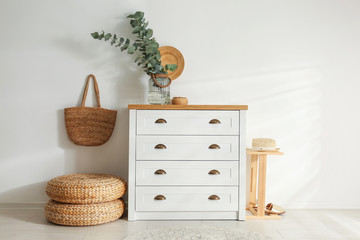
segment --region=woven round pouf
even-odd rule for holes
[[[96,225],[111,222],[116,220],[120,218],[124,212],[125,204],[122,199],[118,199],[104,203],[90,204],[72,204],[60,203],[50,200],[45,206],[45,216],[50,222],[61,225],[74,226],[85,226]]]
[[[46,188],[46,192],[49,197],[53,200],[63,203],[72,203],[83,204],[100,203],[114,200],[120,198],[125,194],[126,190],[126,181],[120,177],[114,175],[104,174],[74,174],[70,175],[66,175],[54,178],[47,183]]]

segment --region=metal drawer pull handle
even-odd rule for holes
[[[154,174],[159,175],[163,175],[167,174],[165,170],[161,169],[157,170],[154,172]]]
[[[208,172],[210,173],[207,174],[212,175],[220,175],[220,172],[217,170],[214,169]]]
[[[220,149],[220,146],[216,144],[213,144],[209,146],[209,149]]]
[[[209,124],[221,124],[220,120],[216,119],[211,119],[213,120],[210,120]]]
[[[153,148],[158,149],[166,149],[166,146],[163,144],[158,144]]]
[[[154,197],[154,200],[166,200],[166,197],[162,195],[158,195]]]
[[[216,195],[211,195],[211,197],[210,195],[208,199],[211,200],[220,200],[220,197]]]
[[[156,120],[155,123],[160,124],[166,123],[168,122],[164,119],[162,118],[160,118]]]

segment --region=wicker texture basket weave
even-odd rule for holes
[[[119,219],[122,215],[124,211],[125,205],[124,201],[121,199],[117,199],[112,201],[104,203],[92,204],[70,204],[60,203],[50,200],[45,206],[45,216],[50,222],[61,225],[76,226],[83,226],[96,225],[110,222]]]
[[[114,175],[106,174],[94,174],[89,173],[85,174],[76,174],[66,175],[54,178],[49,181],[46,186],[46,192],[49,197],[53,200],[63,203],[90,204],[93,203],[100,203],[114,200],[120,198],[125,194],[127,186],[126,181],[122,178]]]
[[[108,141],[112,134],[114,127],[116,119],[117,111],[101,108],[99,91],[95,76],[90,74],[87,79],[86,86],[84,92],[81,106],[79,107],[66,108],[64,109],[66,129],[69,137],[72,142],[78,145],[91,146],[98,146],[103,144]],[[85,107],[85,102],[89,85],[90,78],[93,78],[97,102],[97,107]]]

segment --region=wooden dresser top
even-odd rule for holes
[[[165,105],[159,105],[139,104],[128,104],[128,109],[149,110],[248,110],[248,105],[171,105],[173,104]]]

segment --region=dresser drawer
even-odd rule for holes
[[[239,160],[238,147],[238,136],[149,136],[136,136],[136,159],[139,160]]]
[[[136,211],[238,211],[238,187],[136,187]]]
[[[238,161],[162,161],[136,161],[136,185],[210,185],[238,185]]]
[[[188,110],[151,110],[153,111],[145,110],[139,110],[137,113],[137,134],[181,135],[186,135],[190,134],[197,135],[239,135],[239,111],[222,111]]]

